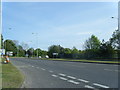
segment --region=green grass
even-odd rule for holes
[[[23,82],[24,78],[24,77],[20,71],[10,63],[8,64],[2,64],[2,88],[20,88]]]
[[[50,58],[46,60],[52,60],[65,61],[71,61],[84,62],[88,62],[101,63],[107,63],[116,64],[120,64],[120,60],[119,62],[117,61],[106,61],[94,60],[84,60],[72,59],[53,59]],[[44,60],[44,59],[43,58],[43,60]]]

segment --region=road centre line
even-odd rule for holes
[[[78,80],[83,82],[88,83],[89,81],[81,79],[78,79]]]
[[[67,76],[67,77],[73,79],[77,79],[75,77],[71,76]]]
[[[49,70],[49,72],[53,73],[52,72],[54,71]]]
[[[110,88],[107,86],[95,83],[93,83],[93,85],[98,86],[104,88]]]
[[[67,80],[67,79],[63,77],[58,77],[63,80]]]
[[[35,67],[38,68],[40,67]]]
[[[54,77],[58,77],[58,76],[53,74],[52,76]]]
[[[65,74],[61,73],[59,73],[59,75],[63,76],[67,76]]]
[[[76,82],[72,80],[68,80],[68,82],[75,84],[79,84],[79,82]]]
[[[46,69],[42,68],[40,69],[44,70]]]
[[[85,85],[85,88],[94,88],[94,87],[87,85]]]

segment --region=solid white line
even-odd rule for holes
[[[68,80],[68,82],[70,82],[74,84],[79,84],[79,82],[76,82],[72,80]]]
[[[71,76],[67,76],[67,77],[73,79],[77,79],[75,77]]]
[[[85,88],[94,88],[94,87],[87,85],[85,85]]]
[[[53,73],[51,72],[54,72],[50,70],[49,72]]]
[[[110,88],[107,86],[95,83],[92,84],[94,85],[105,88]]]
[[[63,76],[67,76],[65,74],[59,73],[59,75]]]
[[[58,76],[53,74],[53,75],[51,76],[56,77]]]
[[[88,83],[89,81],[81,79],[78,79],[78,80],[83,82]]]
[[[67,80],[67,79],[63,77],[58,77],[63,80]]]

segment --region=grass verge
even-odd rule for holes
[[[120,61],[106,61],[94,60],[84,60],[72,59],[53,59],[50,58],[46,60],[50,60],[63,61],[71,61],[80,62],[84,62],[97,63],[102,63],[115,64],[120,64]],[[44,60],[46,59],[41,59]]]
[[[23,82],[24,78],[24,77],[20,71],[14,66],[10,63],[8,64],[2,64],[2,88],[20,88]],[[3,60],[4,62],[4,59]]]

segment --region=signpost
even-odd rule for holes
[[[0,49],[0,54],[1,56],[5,55],[5,49]]]
[[[53,53],[53,58],[57,57],[58,53]]]

